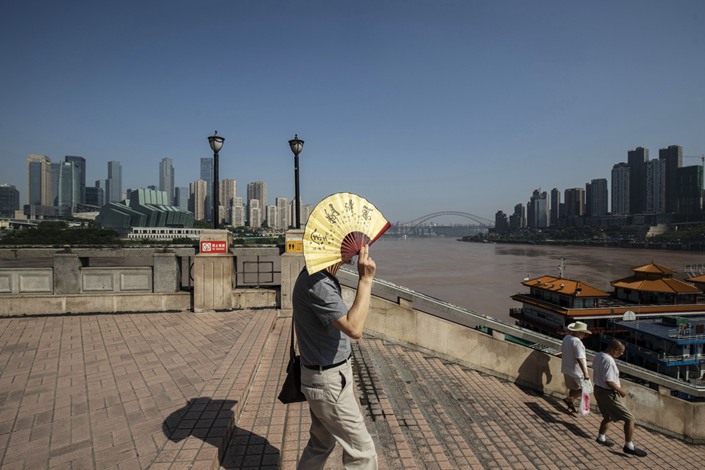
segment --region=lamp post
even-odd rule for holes
[[[217,131],[215,131],[213,136],[208,137],[209,144],[214,153],[213,180],[213,228],[218,230],[219,224],[219,152],[223,145],[225,138],[217,135]]]
[[[294,154],[295,160],[294,167],[295,165],[295,197],[294,206],[296,214],[296,229],[300,229],[300,207],[301,203],[300,199],[299,182],[299,153],[303,150],[304,141],[299,139],[297,134],[295,134],[295,138],[289,141],[289,143],[291,150]]]

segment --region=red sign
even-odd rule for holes
[[[209,240],[211,241],[200,241],[200,248],[199,252],[203,254],[223,254],[227,253],[227,241]]]

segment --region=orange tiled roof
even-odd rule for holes
[[[610,282],[612,286],[635,290],[643,292],[654,292],[682,294],[693,293],[700,293],[701,290],[690,284],[673,278],[645,279],[633,276]]]
[[[632,271],[637,272],[650,273],[675,274],[677,272],[668,268],[654,263],[650,263],[644,265],[632,268]]]
[[[548,291],[556,292],[570,296],[591,297],[608,297],[610,294],[579,281],[546,275],[541,277],[524,281],[522,284],[528,287],[532,287]]]
[[[688,282],[692,282],[701,283],[705,282],[705,275],[701,275],[693,277],[687,279]]]

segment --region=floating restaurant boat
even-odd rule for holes
[[[512,299],[522,304],[522,308],[510,309],[510,316],[516,319],[517,325],[559,338],[565,336],[567,325],[578,320],[587,323],[593,335],[586,340],[586,347],[599,352],[613,337],[625,342],[626,352],[623,360],[678,379],[705,385],[705,285],[705,275],[681,280],[672,277],[677,271],[652,263],[632,268],[632,275],[612,282],[613,292],[606,292],[579,281],[548,275],[532,279],[525,279],[521,284],[529,288],[529,292],[512,295]]]

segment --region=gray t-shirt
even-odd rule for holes
[[[347,359],[351,353],[350,338],[333,325],[336,320],[347,314],[347,307],[343,301],[339,284],[336,279],[325,271],[321,271],[309,276],[305,267],[297,278],[293,291],[292,299],[294,316],[294,321],[300,354],[304,364],[325,366],[338,363]]]

